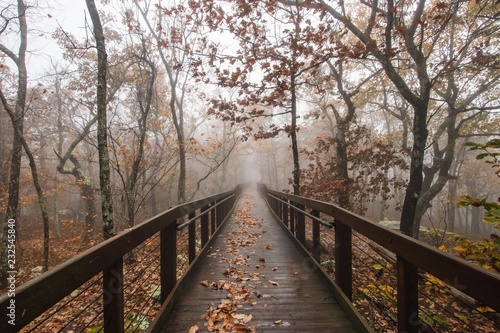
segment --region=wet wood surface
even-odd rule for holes
[[[239,200],[237,208],[214,243],[209,253],[202,261],[184,289],[178,302],[163,327],[164,332],[187,332],[191,331],[206,332],[269,332],[273,331],[300,332],[356,332],[355,328],[334,299],[333,294],[317,275],[308,263],[309,258],[303,256],[289,238],[287,234],[273,217],[264,201],[258,193],[249,191],[245,193]]]

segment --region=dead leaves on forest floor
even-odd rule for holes
[[[226,297],[221,299],[219,304],[211,304],[202,317],[205,321],[204,326],[211,332],[255,332],[256,328],[252,324],[253,317],[251,313],[252,307],[256,305],[259,301],[264,300],[263,308],[269,307],[265,302],[265,298],[271,298],[271,294],[261,293],[257,288],[269,289],[267,283],[276,286],[280,286],[277,282],[267,279],[265,275],[255,271],[248,271],[249,262],[255,252],[244,254],[240,253],[241,250],[251,251],[251,249],[262,236],[262,223],[251,214],[253,198],[251,194],[243,194],[245,202],[242,208],[233,213],[234,229],[222,236],[226,246],[224,250],[218,249],[208,256],[216,258],[227,264],[221,273],[227,278],[216,281],[202,280],[202,285],[215,291],[227,291]],[[254,258],[263,264],[256,265],[255,270],[264,268],[265,258]],[[196,333],[200,328],[195,325],[190,328],[189,333]],[[275,271],[279,268],[275,267],[271,271]],[[273,248],[268,244],[267,249]]]

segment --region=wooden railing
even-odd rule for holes
[[[176,206],[142,223],[124,231],[17,288],[14,298],[7,294],[0,296],[0,306],[3,319],[0,322],[0,332],[27,331],[62,331],[66,330],[81,331],[101,331],[117,333],[127,331],[127,325],[139,325],[130,322],[139,317],[140,311],[132,311],[127,309],[149,302],[160,303],[153,306],[158,309],[167,299],[181,276],[180,269],[193,263],[199,254],[210,245],[212,237],[231,212],[242,189],[239,185],[233,190],[199,200]],[[68,307],[75,307],[72,316],[78,317],[82,311],[89,308],[92,304],[76,305],[71,302],[76,296],[89,294],[89,290],[98,295],[92,310],[93,319],[88,319],[77,321],[67,317]],[[7,318],[8,305],[15,303],[15,327],[8,323]],[[154,278],[158,278],[158,285],[154,294],[148,291]],[[126,290],[134,285],[133,281],[141,284],[133,290]],[[140,319],[147,323],[145,330],[150,323],[149,319]],[[139,294],[146,292],[145,296],[139,301]],[[66,318],[69,323],[60,323]]]
[[[436,283],[438,290],[442,283],[454,290],[458,289],[461,295],[465,294],[475,302],[472,307],[480,308],[482,312],[486,306],[494,310],[489,316],[495,320],[490,326],[498,328],[500,305],[500,275],[442,251],[436,249],[401,233],[372,222],[332,204],[327,203],[268,189],[265,185],[259,185],[259,190],[265,197],[270,207],[277,217],[318,264],[325,261],[323,255],[331,251],[333,258],[334,283],[340,288],[347,298],[353,299],[353,233],[358,238],[366,239],[370,244],[374,242],[376,247],[388,252],[388,256],[394,255],[395,271],[395,302],[397,306],[397,314],[395,318],[398,332],[417,332],[422,323],[419,319],[419,303],[424,297],[419,288],[424,274],[429,274],[441,281]],[[331,242],[325,245],[323,234],[331,234]],[[478,332],[484,331],[481,327],[476,327]]]

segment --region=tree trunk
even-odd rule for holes
[[[424,102],[420,108],[414,107],[414,119],[413,126],[414,142],[411,155],[410,170],[410,175],[408,185],[406,190],[401,219],[400,230],[405,234],[409,236],[414,236],[418,237],[418,232],[414,233],[414,223],[417,212],[417,207],[421,192],[423,180],[423,167],[425,148],[428,134],[427,125],[427,106],[428,102]]]
[[[180,135],[178,135],[179,159],[179,164],[180,168],[179,172],[178,189],[178,196],[177,194],[178,203],[185,203],[186,193],[186,155],[184,137],[183,133]]]
[[[147,81],[146,92],[144,93],[142,89],[142,85],[137,85],[137,99],[139,102],[140,117],[138,120],[138,127],[139,131],[138,135],[139,139],[137,150],[137,154],[134,159],[128,180],[125,186],[127,202],[127,211],[128,227],[131,228],[135,223],[137,186],[144,154],[144,147],[146,142],[147,126],[147,121],[151,110],[153,99],[154,87],[156,80],[156,68],[153,62],[144,56],[140,56],[140,60],[145,62],[148,66],[150,71],[146,74],[148,75]],[[146,54],[146,49],[142,51]]]
[[[107,133],[107,116],[106,112],[107,102],[107,55],[105,45],[105,39],[103,29],[97,8],[94,0],[86,0],[87,7],[93,24],[93,31],[96,42],[97,54],[98,58],[97,63],[97,112],[98,116],[97,121],[97,134],[100,174],[100,181],[102,208],[103,230],[103,235],[104,239],[108,239],[114,235],[113,210],[112,194],[110,176],[110,168]]]
[[[96,230],[95,229],[95,219],[96,215],[95,206],[95,199],[94,190],[92,186],[88,177],[82,178],[84,179],[78,178],[77,183],[79,184],[81,196],[83,198],[85,205],[85,216],[86,236],[87,241],[90,235],[95,234]]]
[[[301,174],[299,156],[298,146],[297,139],[297,127],[296,123],[297,119],[297,105],[296,92],[295,75],[292,70],[290,89],[291,93],[291,130],[290,135],[292,143],[293,165],[294,165],[293,172],[293,187],[294,195],[300,195],[300,178]]]
[[[447,208],[448,224],[448,230],[451,232],[455,232],[456,212],[456,205],[455,203],[457,199],[457,181],[452,181],[449,183],[448,198]]]
[[[480,226],[481,222],[480,213],[480,208],[475,206],[471,206],[471,235],[474,236],[478,236],[480,233]]]
[[[3,222],[1,233],[1,242],[0,283],[0,290],[6,286],[6,275],[8,270],[7,261],[7,256],[3,253],[7,248],[7,237],[9,228],[8,221],[12,219],[17,222],[19,205],[19,190],[22,152],[22,144],[19,135],[23,135],[23,128],[25,107],[27,91],[27,76],[26,61],[27,39],[27,33],[26,12],[27,8],[22,0],[18,0],[18,16],[20,35],[20,44],[17,56],[9,50],[2,48],[3,53],[6,53],[15,63],[18,69],[18,86],[16,103],[12,123],[14,129],[13,138],[13,146],[11,154],[8,201],[5,220]]]
[[[338,194],[338,202],[341,207],[348,209],[350,208],[350,181],[348,171],[348,158],[347,153],[346,130],[346,126],[342,123],[337,124],[336,143],[336,153],[337,163],[336,163],[338,175],[342,182],[340,190]]]
[[[40,183],[35,159],[23,135],[18,128],[15,128],[17,132],[17,136],[28,158],[32,176],[38,199],[43,221],[43,233],[44,237],[43,246],[43,250],[42,269],[44,272],[48,270],[49,248],[50,241],[49,228],[49,218],[43,193]],[[10,107],[1,90],[0,91],[0,99],[5,109],[9,115],[14,126],[16,119],[16,114]],[[26,87],[24,87],[25,91]]]
[[[53,211],[53,225],[54,235],[56,238],[60,238],[61,234],[60,233],[60,227],[59,206],[59,182],[57,173],[56,173],[54,181],[54,186],[55,194],[54,192]]]

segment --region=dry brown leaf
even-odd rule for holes
[[[269,280],[269,284],[270,283],[273,285],[278,286],[279,284],[279,283],[275,281]]]
[[[202,280],[201,283],[203,286],[208,287],[209,285],[209,284],[208,280]]]
[[[233,325],[233,331],[236,332],[248,332],[248,330],[244,324],[243,324],[238,323]]]
[[[276,320],[274,323],[277,325],[281,325],[282,324],[282,320]]]
[[[196,325],[195,325],[191,327],[188,332],[191,333],[197,333],[199,329],[200,328]]]
[[[273,248],[272,245],[267,245],[266,248],[267,250],[271,250]]]

